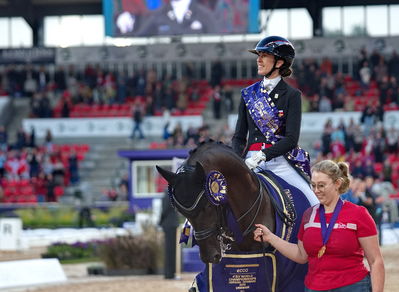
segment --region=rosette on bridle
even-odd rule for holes
[[[214,170],[209,173],[207,177],[205,186],[206,194],[208,198],[211,203],[217,206],[222,204],[226,204],[228,200],[227,195],[227,183],[225,178],[221,172],[217,171]]]

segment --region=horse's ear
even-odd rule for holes
[[[162,168],[156,165],[156,168],[157,170],[161,175],[170,185],[174,185],[176,181],[177,176],[178,175],[172,172]]]
[[[194,174],[195,178],[199,178],[201,181],[202,183],[202,181],[205,177],[205,171],[201,163],[197,161],[196,163],[195,170]]]

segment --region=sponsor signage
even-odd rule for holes
[[[55,62],[56,51],[55,48],[23,48],[21,49],[0,49],[0,64],[54,64]]]

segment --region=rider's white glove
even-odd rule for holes
[[[266,156],[264,152],[260,150],[261,151],[259,151],[255,153],[250,157],[245,160],[245,162],[248,167],[248,168],[253,169],[257,167],[261,161],[266,161]]]

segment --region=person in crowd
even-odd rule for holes
[[[57,200],[55,193],[55,188],[57,185],[52,174],[47,174],[46,177],[45,181],[46,191],[46,201],[49,202],[56,202]]]
[[[312,166],[312,187],[320,201],[319,205],[314,206],[305,211],[298,236],[298,244],[290,243],[272,233],[268,228],[261,224],[255,224],[254,240],[261,242],[268,242],[284,255],[294,261],[303,264],[308,262],[308,272],[305,278],[305,292],[326,291],[343,292],[347,291],[368,292],[382,292],[384,288],[385,274],[384,264],[378,241],[376,226],[372,218],[365,208],[341,199],[339,195],[343,193],[349,188],[349,166],[344,162],[337,163],[330,160],[324,160]],[[363,261],[365,255],[371,270],[367,269]]]
[[[119,5],[115,8],[119,11],[116,17],[115,26],[115,35],[132,36],[137,32],[140,27],[140,25],[148,15],[148,9],[146,6],[145,1],[141,0],[120,0],[122,1],[117,1]]]
[[[326,96],[324,94],[320,99],[318,111],[321,112],[331,112],[332,110],[331,100]]]
[[[399,136],[399,132],[392,124],[390,128],[387,130],[386,141],[387,149],[389,153],[397,153],[398,149]]]
[[[356,127],[356,126],[355,122],[353,118],[350,118],[349,124],[346,128],[345,143],[345,148],[347,152],[350,152],[354,150]]]
[[[351,202],[354,204],[359,204],[359,197],[357,196],[359,185],[361,182],[362,181],[358,178],[355,178],[351,177],[350,180],[350,184],[348,190],[342,194],[341,195],[341,199],[344,200]]]
[[[366,61],[364,61],[361,66],[359,73],[362,89],[363,91],[368,90],[372,75],[372,71],[369,66],[369,63]]]
[[[144,139],[145,137],[143,131],[141,127],[143,119],[144,112],[143,105],[140,104],[140,101],[136,101],[135,105],[132,108],[133,129],[132,131],[131,138],[132,139],[136,138],[134,137],[137,131],[140,139]]]
[[[136,36],[161,35],[170,35],[193,34],[216,33],[220,33],[220,26],[218,25],[214,16],[214,12],[198,1],[186,0],[172,0],[169,1],[159,8],[150,13],[146,21],[143,21],[142,25],[137,32]]]
[[[301,121],[301,92],[287,84],[283,78],[291,75],[292,71],[291,67],[295,57],[295,50],[290,41],[279,36],[270,36],[260,40],[254,49],[249,51],[257,55],[257,63],[258,73],[263,79],[242,90],[235,132],[232,138],[232,147],[237,154],[246,158],[245,162],[250,169],[260,168],[270,170],[278,176],[285,179],[287,183],[299,189],[304,194],[311,205],[318,204],[317,199],[309,185],[310,173],[309,154],[298,146]]]
[[[398,204],[395,199],[391,198],[390,195],[395,194],[396,191],[391,181],[384,181],[384,176],[381,172],[380,175],[372,186],[371,188],[372,192],[379,195],[378,201],[382,204],[382,209],[387,211],[388,219],[387,221],[393,223],[399,221],[399,208]]]
[[[124,174],[119,181],[118,185],[118,189],[119,195],[121,200],[127,201],[129,198],[129,183],[128,174]]]
[[[164,196],[162,200],[162,209],[160,218],[159,223],[163,230],[165,235],[164,246],[165,250],[164,269],[164,279],[171,279],[175,278],[176,266],[176,229],[179,225],[178,216],[176,212],[170,202],[170,200],[167,189],[164,193]]]
[[[31,152],[29,153],[27,157],[27,161],[29,165],[29,177],[32,178],[36,177],[39,175],[40,169],[40,156],[37,149],[36,148],[32,148]]]
[[[364,194],[366,200],[363,200],[359,203],[364,206],[365,206],[374,220],[378,230],[379,240],[380,244],[382,240],[382,229],[381,231],[382,224],[383,208],[384,197],[377,193],[375,188],[373,189],[374,183],[375,185],[375,180],[374,176],[367,175],[364,180],[365,185]]]
[[[20,127],[17,132],[16,137],[16,141],[14,145],[14,148],[20,150],[21,150],[27,146],[28,146],[27,139],[27,134],[23,128],[24,127]]]
[[[211,68],[211,75],[210,84],[212,87],[219,86],[217,85],[221,86],[224,73],[224,70],[222,62],[220,60],[216,60],[218,61],[213,62]]]
[[[2,125],[0,125],[0,149],[3,151],[7,151],[8,149],[8,135],[6,130],[4,126]]]
[[[223,92],[225,103],[226,111],[229,115],[234,109],[234,104],[233,91],[231,86],[229,85],[225,85],[223,88]]]
[[[45,147],[47,153],[52,153],[53,151],[53,145],[54,145],[53,141],[53,137],[52,133],[50,129],[46,129],[46,133],[45,135],[44,142],[43,146]]]
[[[79,223],[78,221],[79,228],[90,227],[95,227],[95,222],[94,222],[92,213],[90,207],[86,206],[83,206],[79,212]]]
[[[5,175],[5,166],[7,159],[7,152],[2,150],[0,147],[0,179],[2,179]]]
[[[214,88],[212,96],[213,108],[213,115],[215,119],[221,119],[222,113],[223,94],[219,85],[216,85]]]
[[[334,128],[332,124],[332,120],[331,119],[327,119],[325,123],[321,137],[321,142],[322,152],[323,156],[325,156],[330,152],[332,141],[332,134],[334,130]]]
[[[3,187],[0,185],[0,202],[3,202],[5,200],[4,191]]]
[[[34,127],[32,126],[30,131],[29,138],[29,142],[28,144],[30,148],[35,148],[36,146],[36,131]]]
[[[70,182],[73,186],[74,185],[80,182],[79,168],[79,163],[77,154],[75,150],[73,149],[72,149],[68,158],[68,169],[70,177]]]
[[[67,100],[63,100],[62,102],[61,111],[61,117],[65,118],[69,118],[70,116],[70,112],[71,110],[69,102]]]

